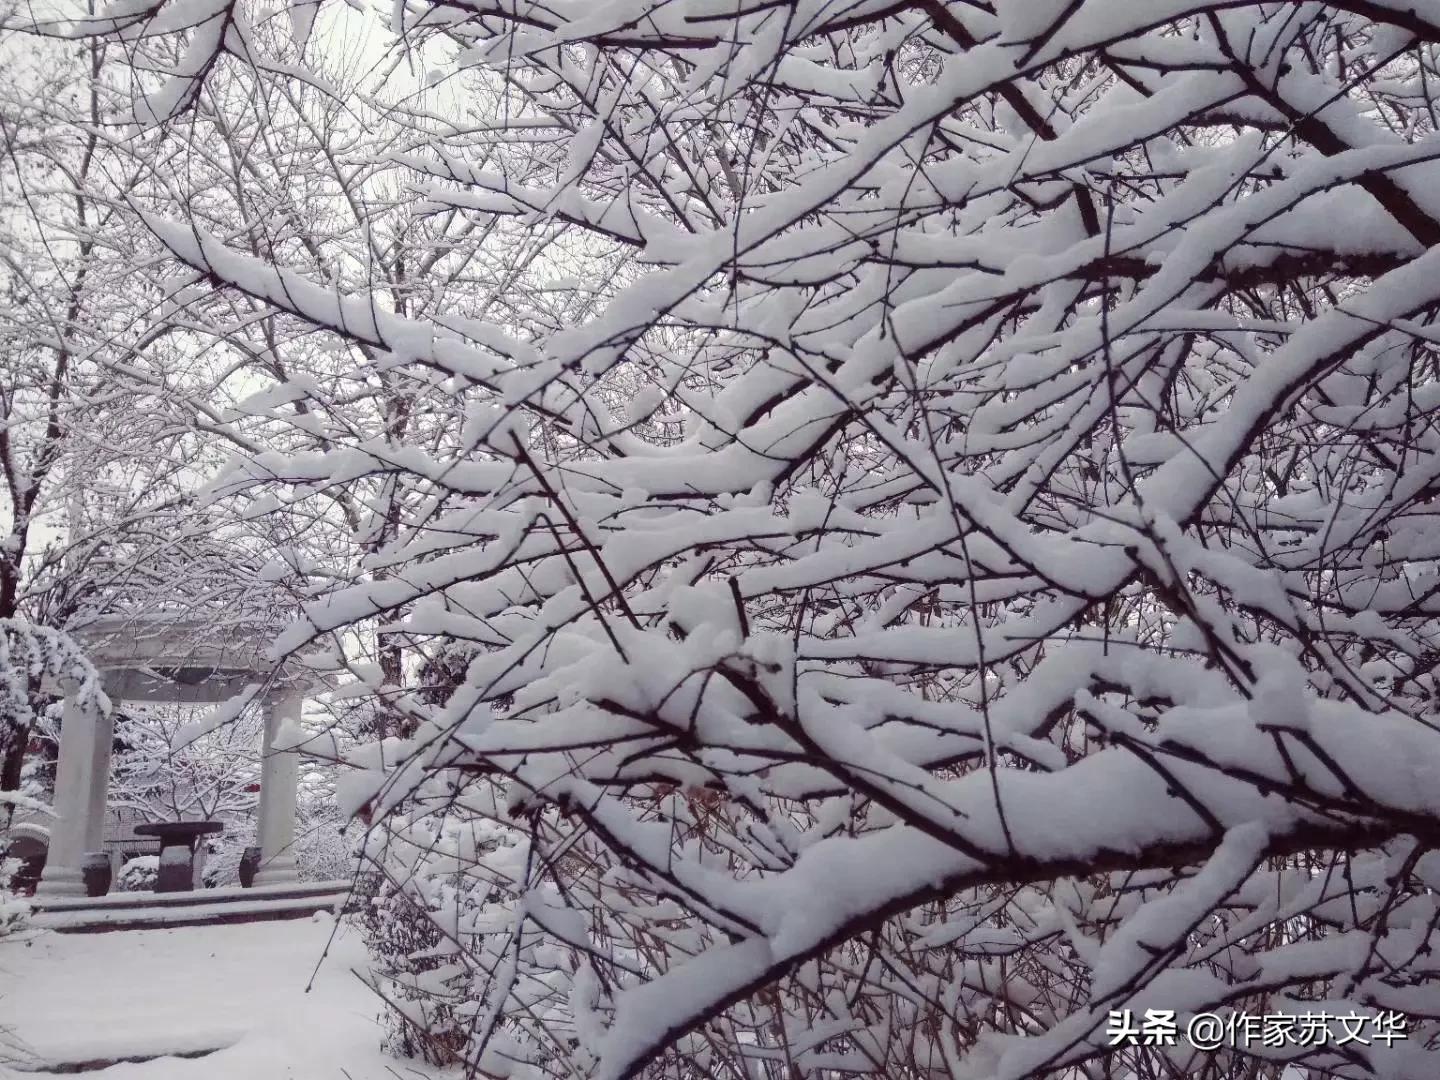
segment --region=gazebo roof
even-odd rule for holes
[[[255,682],[312,683],[315,675],[290,664],[277,665],[267,651],[278,627],[264,627],[252,622],[239,625],[227,622],[219,612],[163,611],[99,615],[72,633],[96,668],[104,673],[106,694],[117,699],[196,703],[225,702]]]

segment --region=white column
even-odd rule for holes
[[[256,886],[292,883],[298,880],[293,848],[300,755],[292,750],[275,750],[274,745],[283,728],[292,735],[299,731],[304,697],[300,691],[291,689],[265,701],[265,726],[257,832],[257,844],[260,848],[260,863],[254,882]]]
[[[36,893],[46,896],[86,895],[81,870],[85,853],[101,850],[107,800],[113,721],[92,703],[82,703],[77,696],[78,684],[66,681],[53,807],[57,818],[50,823],[50,843],[45,867]]]
[[[108,794],[114,736],[113,732],[114,722],[113,715],[97,715],[95,719],[95,733],[89,794],[90,798],[86,818],[86,852],[99,852],[103,850],[105,829],[108,807]]]

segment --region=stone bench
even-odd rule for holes
[[[198,868],[195,853],[202,836],[221,833],[224,828],[223,823],[215,821],[148,822],[134,828],[135,835],[157,837],[160,843],[159,870],[154,892],[192,891],[197,885]]]

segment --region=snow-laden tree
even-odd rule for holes
[[[224,0],[153,2],[34,30],[118,38],[180,58],[144,72],[132,119],[165,129],[175,198],[143,219],[187,271],[350,348],[357,383],[405,393],[417,425],[384,437],[349,424],[339,382],[278,382],[270,417],[320,441],[237,468],[228,483],[268,487],[276,505],[321,504],[392,481],[412,493],[343,584],[316,596],[283,646],[295,650],[375,618],[431,656],[473,656],[440,697],[392,669],[356,672],[416,729],[359,755],[350,800],[375,823],[372,849],[433,927],[427,952],[391,982],[396,1009],[480,1074],[520,1076],[1194,1076],[1436,1074],[1440,776],[1437,689],[1440,229],[1436,88],[1440,7],[1428,0],[1200,4],[1191,0],[808,0],[787,4],[570,0],[397,5],[395,22],[445,95],[383,114],[411,137],[354,166],[390,168],[406,187],[394,213],[554,234],[549,252],[496,284],[510,303],[495,311],[479,288],[448,290],[444,305],[397,306],[385,283],[317,272],[318,263],[185,216],[185,166],[207,152],[188,136],[207,77],[240,67],[266,82],[303,77],[295,52],[262,43],[265,10]],[[1218,1051],[1111,1044],[1106,1016],[1120,1009],[1288,1015],[1356,1015],[1374,1037],[1399,1012],[1409,1037],[1259,1041]],[[488,247],[437,235],[417,288]],[[291,7],[297,39],[312,33],[314,5]]]
[[[25,748],[15,745],[22,733],[27,734],[40,719],[34,712],[34,687],[47,684],[72,690],[81,705],[108,710],[110,703],[104,694],[99,674],[75,642],[63,632],[13,619],[0,619],[0,754],[18,756]],[[12,789],[0,791],[0,843],[4,838],[17,808],[48,813],[48,809],[29,795]]]
[[[191,738],[182,712],[173,708],[158,708],[141,712],[132,709],[116,732],[123,749],[117,753],[108,804],[112,807],[137,814],[139,820],[233,820],[253,814],[259,782],[259,752],[263,725],[255,710],[198,737]]]
[[[73,631],[97,612],[144,607],[181,594],[215,596],[221,575],[231,605],[253,580],[216,539],[218,516],[195,514],[188,495],[222,459],[211,456],[214,436],[191,423],[182,392],[213,386],[216,377],[202,352],[186,345],[180,320],[156,320],[152,306],[166,301],[156,243],[125,205],[145,171],[113,144],[104,122],[124,73],[105,63],[107,42],[57,43],[5,34],[0,43],[0,306],[0,618]],[[30,727],[48,699],[39,682],[31,679],[28,704],[0,716],[0,791],[16,789],[26,768],[25,747],[41,732]]]

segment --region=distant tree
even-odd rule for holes
[[[256,805],[260,767],[261,721],[253,708],[245,716],[194,739],[186,731],[185,716],[174,708],[137,710],[132,707],[115,734],[123,746],[115,758],[109,803],[113,807],[134,810],[147,820],[224,819],[250,815]]]
[[[190,423],[179,391],[207,373],[202,365],[183,365],[175,327],[135,317],[162,296],[155,275],[142,272],[154,262],[156,244],[123,205],[136,180],[133,167],[109,145],[101,119],[108,112],[104,41],[64,44],[31,40],[25,49],[12,37],[3,42],[6,77],[0,85],[0,371],[0,619],[70,630],[110,599],[116,582],[148,567],[152,580],[146,597],[153,601],[155,569],[215,530],[185,506],[207,467],[206,437]],[[9,735],[0,739],[0,792],[18,789],[33,714],[45,703],[42,688],[32,682],[30,706],[0,718]],[[181,581],[163,583],[172,594]]]

